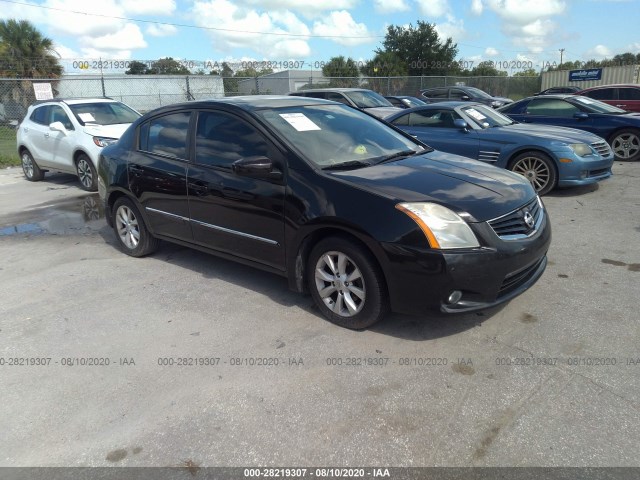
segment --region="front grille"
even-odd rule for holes
[[[595,149],[601,156],[606,157],[610,156],[612,152],[608,144],[604,141],[599,141],[601,142],[595,142],[591,144],[591,147]]]
[[[543,209],[537,197],[525,206],[504,216],[495,219],[488,222],[498,237],[505,240],[515,240],[528,237],[532,235],[536,232],[543,214]],[[525,218],[527,212],[533,217],[533,225],[531,226],[526,223]]]
[[[520,271],[509,274],[506,276],[501,285],[499,292],[498,297],[505,295],[517,289],[531,279],[540,265],[544,261],[544,257],[534,264]]]
[[[593,170],[589,171],[588,176],[591,177],[595,177],[600,176],[606,174],[610,172],[610,169],[606,168],[602,169]]]

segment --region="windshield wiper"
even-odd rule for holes
[[[344,162],[335,164],[327,166],[322,168],[322,170],[333,170],[350,169],[363,167],[370,166],[372,162],[368,162],[359,160],[352,160]]]
[[[383,157],[378,161],[377,160],[376,164],[380,164],[392,161],[398,159],[402,157],[407,157],[428,152],[429,150],[425,149],[420,151],[408,150],[397,152],[393,154]]]

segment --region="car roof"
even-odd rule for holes
[[[64,103],[68,105],[84,104],[89,103],[114,103],[119,101],[106,97],[85,98],[77,97],[66,97],[64,98],[56,98],[44,100],[38,100],[32,103],[30,106],[38,106],[43,104],[52,103]]]
[[[640,85],[636,84],[608,84],[606,85],[601,85],[590,87],[587,88],[582,91],[585,91],[599,89],[604,88],[619,87],[623,87],[640,88]]]
[[[158,108],[153,112],[158,112],[164,110],[173,110],[179,108],[204,108],[216,105],[230,105],[247,111],[251,111],[263,109],[304,106],[313,105],[341,105],[340,103],[327,100],[300,96],[274,95],[251,95],[249,96],[239,96],[205,100],[177,103]]]
[[[364,91],[370,91],[370,89],[360,88],[349,88],[346,87],[342,88],[328,88],[310,89],[306,89],[290,93],[297,94],[302,94],[306,92],[341,92]]]

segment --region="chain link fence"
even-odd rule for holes
[[[304,72],[287,71],[255,78],[222,77],[214,75],[191,75],[187,76],[167,75],[104,75],[69,76],[56,79],[0,79],[0,123],[14,125],[23,118],[29,105],[35,102],[33,83],[50,83],[55,97],[71,98],[109,97],[124,102],[142,113],[161,106],[179,102],[216,98],[239,95],[268,94],[284,95],[292,91],[311,88],[344,87],[368,88],[384,95],[418,95],[421,89],[443,86],[462,85],[477,87],[493,95],[508,97],[515,100],[531,95],[540,90],[541,82],[540,77],[384,77],[325,77],[316,71],[307,76]]]

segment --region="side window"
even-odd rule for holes
[[[196,130],[196,163],[206,165],[230,168],[232,163],[242,158],[261,156],[267,156],[269,151],[269,145],[262,135],[254,127],[242,120],[230,114],[219,112],[204,111],[199,113]]]
[[[47,106],[42,106],[35,109],[34,110],[29,119],[35,123],[43,125],[48,125],[49,114],[50,106],[46,105]]]
[[[401,116],[392,122],[393,125],[400,126],[408,126],[409,124],[409,120],[410,114],[406,114]]]
[[[586,91],[584,95],[590,98],[598,100],[612,100],[616,98],[614,95],[614,89],[606,88],[602,88],[604,89],[600,89],[587,92]]]
[[[558,117],[570,117],[575,113],[580,112],[579,108],[561,99],[534,99],[529,103],[526,113],[533,115],[540,115]]]
[[[424,93],[424,95],[430,98],[439,99],[444,99],[448,98],[448,90],[446,89],[434,89],[432,90]]]
[[[636,100],[636,101],[640,100],[640,88],[620,88],[618,89],[619,93],[619,99],[622,100]]]
[[[55,122],[61,122],[67,130],[72,130],[74,129],[73,125],[68,116],[62,107],[58,105],[51,105],[49,109],[49,117],[48,124]]]
[[[306,96],[314,98],[318,98],[323,99],[327,98],[325,92],[306,92],[305,95]]]
[[[460,100],[465,96],[470,97],[464,91],[457,89],[452,89],[450,92],[450,97],[451,99]]]
[[[454,128],[454,118],[460,118],[456,113],[448,110],[429,110],[431,111],[415,112],[410,114],[409,125],[420,127],[445,128]]]
[[[166,115],[152,119],[140,128],[140,149],[148,152],[161,154],[182,159],[187,159],[187,141],[190,116],[190,112],[181,112]]]

